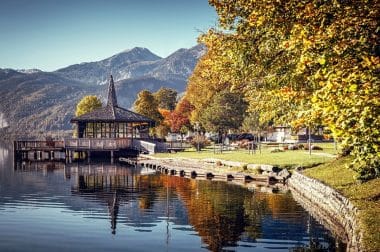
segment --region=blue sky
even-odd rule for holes
[[[45,71],[50,71],[76,63],[100,60],[122,51],[136,46],[145,47],[161,57],[165,57],[179,48],[188,48],[194,46],[200,33],[215,25],[217,18],[215,11],[205,0],[52,0],[0,0],[0,68],[10,68],[19,69],[38,68]]]

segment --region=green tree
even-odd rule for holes
[[[199,118],[200,122],[207,131],[222,133],[226,133],[230,129],[238,129],[241,125],[244,119],[246,113],[245,112],[247,108],[247,104],[244,100],[242,94],[236,93],[232,93],[227,91],[223,91],[215,95],[213,99],[207,107],[203,111]]]
[[[134,103],[134,109],[136,112],[145,116],[152,119],[158,124],[162,121],[163,118],[158,109],[158,104],[152,93],[147,90],[143,90],[138,93],[136,101]]]
[[[158,104],[158,108],[170,110],[171,111],[175,109],[177,100],[177,91],[173,89],[164,87],[161,87],[158,91],[153,94],[154,98],[155,98]]]
[[[101,108],[102,104],[100,100],[97,96],[92,95],[88,95],[88,96],[83,97],[77,105],[76,107],[75,116],[80,116],[84,114],[88,113],[98,108]]]

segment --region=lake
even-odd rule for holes
[[[198,180],[158,174],[150,169],[103,162],[89,163],[14,162],[12,150],[3,144],[0,148],[0,251],[167,251],[310,251],[310,248],[318,248],[322,251],[344,251],[344,245],[304,210],[292,197],[290,192],[268,188],[247,189],[246,187],[221,181]]]

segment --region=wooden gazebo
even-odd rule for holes
[[[114,83],[112,75],[110,77],[108,92],[108,98],[106,106],[80,116],[72,118],[69,122],[76,124],[76,136],[80,138],[147,138],[149,127],[154,126],[154,121],[151,119],[144,116],[118,106]]]
[[[32,140],[19,140],[14,142],[14,146],[15,158],[27,159],[31,158],[37,160],[52,159],[72,158],[74,152],[79,153],[79,158],[81,158],[83,153],[87,153],[87,157],[90,157],[92,152],[109,152],[112,160],[116,151],[116,155],[128,152],[133,153],[144,148],[154,152],[156,145],[150,141],[146,141],[149,137],[149,128],[154,126],[155,122],[151,119],[139,114],[118,106],[114,83],[113,79],[111,74],[108,89],[108,98],[106,106],[80,116],[71,118],[70,122],[75,124],[75,133],[73,138],[66,138],[62,140],[48,140],[44,141]],[[66,155],[62,156],[63,151]]]
[[[132,147],[133,139],[145,139],[149,138],[149,128],[154,126],[155,122],[151,119],[139,114],[118,106],[114,83],[112,75],[110,77],[108,89],[108,98],[106,106],[93,111],[71,119],[70,122],[75,124],[75,135],[77,138],[77,146],[85,146],[84,150],[93,149],[95,150],[100,148],[100,146],[104,149],[112,149],[116,150],[123,149],[127,149]],[[75,142],[75,139],[70,140]],[[70,146],[74,144],[69,144]]]

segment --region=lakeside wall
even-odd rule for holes
[[[363,251],[360,244],[362,234],[360,231],[357,215],[358,213],[358,209],[352,205],[350,201],[337,191],[315,179],[309,178],[296,169],[288,181],[288,185],[289,185],[294,197],[308,212],[325,226],[329,228],[332,232],[343,240],[343,242],[347,243],[347,251]]]

